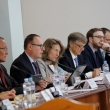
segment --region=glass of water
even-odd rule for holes
[[[74,77],[75,83],[76,85],[80,84],[81,80],[80,76],[76,77]]]
[[[64,89],[64,94],[63,92],[65,98],[66,97],[68,96],[68,84],[65,84]]]
[[[21,110],[23,109],[23,94],[22,94],[15,96],[14,100],[15,106],[15,110],[19,109],[18,110],[20,109]]]

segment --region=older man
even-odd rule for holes
[[[71,33],[68,37],[68,43],[67,48],[64,53],[63,56],[59,61],[60,63],[64,65],[74,69],[79,65],[84,65],[86,64],[84,60],[82,55],[81,54],[81,53],[84,49],[84,47],[86,43],[86,39],[84,35],[78,32],[73,32],[75,33]],[[94,70],[94,71],[93,70],[93,68],[90,68],[88,65],[84,71],[84,73],[86,73],[86,75],[88,78],[97,76],[98,74],[99,76],[100,70],[98,69]],[[60,66],[66,71],[70,72],[74,72],[72,70],[61,65],[58,66]],[[83,74],[82,73],[82,78],[84,78],[85,74]],[[93,71],[94,72],[90,72],[91,71]],[[88,72],[90,73],[87,73]]]
[[[0,65],[0,92],[7,91],[13,89],[16,91],[16,94],[20,94],[23,93],[22,85],[21,85],[15,81],[12,77],[8,75],[6,68],[1,64]],[[0,62],[6,62],[6,57],[8,54],[8,49],[7,44],[4,39],[5,38],[0,37]]]
[[[17,82],[22,83],[24,82],[24,78],[28,78],[29,77],[32,75],[36,75],[36,76],[40,74],[41,74],[39,67],[36,61],[39,58],[41,58],[44,48],[42,44],[42,42],[39,35],[33,34],[28,35],[25,39],[24,44],[24,51],[17,59],[16,58],[12,64],[13,65],[17,67],[22,70],[24,71],[21,71],[14,68],[12,67],[14,66],[11,66],[10,73],[10,74]],[[36,87],[38,87],[37,90],[40,89],[45,88],[46,86],[46,82],[42,80],[39,80],[37,84],[38,85],[40,85]]]

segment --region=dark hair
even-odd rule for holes
[[[4,38],[0,36],[0,39],[3,40],[4,40]]]
[[[98,31],[102,31],[103,32],[101,28],[93,28],[89,30],[86,35],[87,40],[87,44],[89,42],[89,38],[94,36],[93,35],[93,34]]]
[[[79,41],[83,42],[85,45],[87,40],[86,37],[84,35],[78,32],[73,32],[75,33],[71,33],[68,37],[68,41],[67,48],[71,47],[70,46],[70,42],[74,42]]]
[[[59,45],[61,49],[60,54],[59,52],[59,56],[57,60],[58,62],[58,60],[62,55],[63,51],[64,53],[64,48],[60,40],[55,39],[51,38],[50,38],[46,40],[43,45],[44,45],[45,49],[43,52],[42,57],[43,61],[46,61],[48,56],[48,54],[53,45]]]
[[[24,41],[24,49],[26,49],[28,44],[33,42],[34,37],[41,37],[39,35],[35,34],[31,34],[27,36]]]
[[[105,35],[107,31],[110,32],[110,30],[106,28],[101,28],[104,34]]]

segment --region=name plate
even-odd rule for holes
[[[109,74],[105,74],[103,79],[103,83],[106,84],[110,84],[110,72]]]
[[[4,106],[5,104],[7,108],[9,110],[15,110],[13,106],[9,100],[10,99],[4,99],[6,100],[2,100]]]
[[[89,89],[89,88],[93,89],[98,88],[97,84],[96,83],[93,79],[88,79],[87,81],[86,79],[85,85],[84,83],[83,89]]]
[[[41,93],[43,97],[45,100],[46,101],[48,101],[54,99],[54,98],[51,93],[49,89],[44,89],[46,90],[41,91]]]
[[[60,86],[55,86],[55,87],[51,87],[50,90],[52,92],[54,92],[56,87],[56,92],[57,91],[58,91],[60,96],[63,96],[63,94],[60,88]]]

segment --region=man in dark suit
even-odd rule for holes
[[[12,65],[10,69],[10,74],[16,81],[20,83],[24,83],[24,78],[28,78],[32,75],[37,75],[41,74],[40,71],[39,67],[36,61],[39,58],[41,58],[44,48],[42,44],[42,42],[39,36],[40,35],[32,34],[28,35],[25,39],[24,44],[24,51],[17,59],[13,60],[15,61],[11,64],[14,65],[24,71],[17,70],[15,67],[14,69]],[[46,85],[47,85],[45,81],[41,80],[39,80],[37,81],[36,79],[37,87],[36,85],[37,89],[38,90],[46,87]],[[39,85],[41,86],[38,86]]]
[[[104,42],[110,45],[110,30],[106,28],[101,28],[104,34]],[[107,63],[109,64],[109,67],[110,67],[110,60],[109,60],[110,59],[110,48],[107,49],[107,50],[103,50],[103,49],[101,49],[102,56],[104,57],[105,60],[107,60]],[[109,69],[110,69],[110,68]]]
[[[22,85],[15,81],[12,77],[8,75],[6,68],[1,64],[1,62],[6,62],[6,57],[8,54],[8,50],[7,45],[4,39],[5,38],[0,37],[0,88],[0,92],[12,90],[10,89],[14,89],[16,92],[16,94],[20,94],[24,92],[23,91]]]
[[[104,35],[102,29],[98,28],[92,28],[94,29],[90,29],[87,33],[86,38],[87,36],[87,43],[83,52],[82,53],[83,56],[85,61],[86,61],[87,64],[93,68],[101,68],[103,63],[103,59],[104,60],[101,53],[100,48],[104,49],[102,50],[107,50],[105,49],[109,48],[109,45],[103,41],[104,39]]]
[[[60,58],[59,63],[60,63],[74,69],[78,66],[80,65],[84,65],[86,64],[84,60],[82,54],[81,56],[81,52],[84,50],[84,46],[86,42],[86,39],[84,35],[78,32],[73,32],[75,33],[71,33],[68,37],[68,44],[67,48],[64,53],[62,58]],[[93,70],[93,68],[90,68],[88,65],[84,71],[84,73],[86,73],[86,76],[89,78],[90,77],[94,77],[98,75],[99,75],[100,70],[98,69],[94,70],[94,71]],[[65,71],[72,72],[74,71],[72,70],[67,68],[61,65],[58,66],[61,66]],[[84,78],[85,74],[83,74],[82,73],[82,78]],[[93,71],[94,72],[92,72],[89,71],[92,71]],[[87,73],[88,72],[90,73]]]

